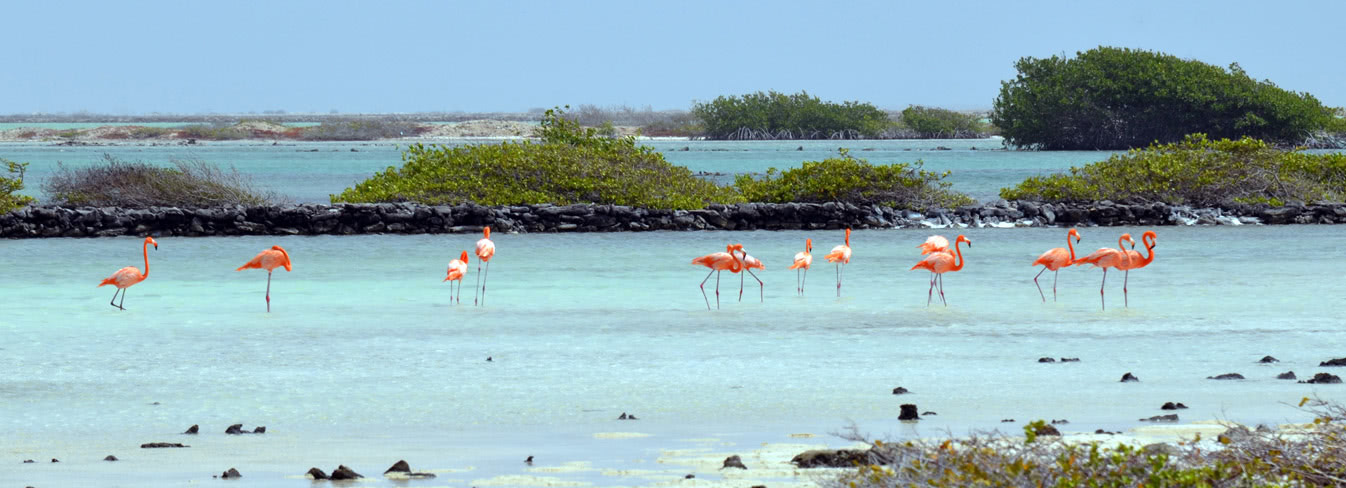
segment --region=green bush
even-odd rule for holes
[[[429,204],[452,204],[471,202],[486,205],[600,203],[656,208],[695,209],[711,204],[741,201],[733,191],[696,177],[686,168],[668,163],[661,154],[647,147],[637,145],[633,137],[620,138],[602,137],[596,129],[582,127],[575,121],[566,118],[563,109],[546,111],[537,133],[542,141],[536,143],[528,141],[454,147],[414,144],[404,152],[402,168],[391,167],[331,198],[332,202],[374,202],[407,201]]]
[[[1012,146],[1042,149],[1121,149],[1141,147],[1154,142],[1177,142],[1190,133],[1207,133],[1213,138],[1237,138],[1245,136],[1284,143],[1298,143],[1306,137],[1333,124],[1331,111],[1310,94],[1284,90],[1267,81],[1255,81],[1235,63],[1226,69],[1157,52],[1106,47],[1101,47],[1077,54],[1074,60],[1056,56],[1040,59],[1025,56],[1016,63],[1018,74],[1014,80],[1004,81],[992,113],[992,121]]]
[[[771,91],[738,96],[721,96],[708,103],[695,103],[691,112],[699,120],[707,139],[819,139],[840,138],[849,139],[877,137],[892,124],[886,113],[867,103],[847,102],[840,104],[825,102],[804,92],[791,95]]]
[[[816,162],[804,162],[801,167],[784,171],[772,168],[761,178],[745,175],[736,176],[735,186],[746,200],[754,202],[783,203],[792,202],[821,202],[838,201],[859,204],[879,204],[922,211],[932,208],[949,208],[976,203],[970,197],[950,190],[951,183],[943,181],[951,172],[938,173],[924,170],[922,162],[872,165],[865,160],[852,157],[846,149],[840,149],[840,156]]]
[[[1210,140],[1203,134],[1192,134],[1180,142],[1135,149],[1083,167],[1072,167],[1069,172],[1029,178],[1016,186],[1002,189],[1001,198],[1046,201],[1085,201],[1139,199],[1177,204],[1216,205],[1232,202],[1282,204],[1294,201],[1309,202],[1346,200],[1346,154],[1339,153],[1319,155],[1277,149],[1265,142],[1251,138]]]
[[[104,206],[134,208],[157,206],[203,207],[225,205],[260,205],[274,202],[275,198],[269,194],[262,194],[252,190],[250,179],[233,169],[226,171],[200,160],[172,160],[173,167],[154,166],[143,162],[126,162],[106,153],[102,163],[85,168],[71,169],[59,164],[56,172],[44,183],[43,188],[51,203],[72,206]]]
[[[24,188],[23,179],[28,163],[20,163],[6,159],[0,157],[0,163],[6,167],[8,173],[16,176],[8,177],[0,176],[0,214],[34,203],[33,197],[15,194]]]
[[[306,127],[298,131],[300,138],[307,140],[328,141],[362,141],[392,138],[409,137],[421,134],[426,128],[413,122],[394,120],[369,119],[363,120],[324,121],[318,126]]]
[[[990,134],[990,128],[982,122],[980,116],[940,108],[917,106],[910,106],[902,111],[900,122],[908,128],[914,131],[922,138],[951,138],[984,137]]]

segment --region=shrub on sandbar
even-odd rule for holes
[[[838,201],[859,204],[877,204],[923,211],[932,208],[951,208],[975,203],[974,199],[950,189],[951,183],[942,180],[950,175],[950,171],[936,172],[924,170],[922,162],[873,165],[863,159],[855,158],[842,148],[839,156],[816,162],[804,162],[801,167],[782,171],[772,167],[760,179],[750,175],[738,175],[735,180],[735,186],[748,201],[773,203]]]
[[[245,205],[262,205],[274,201],[273,195],[260,193],[252,189],[250,179],[231,168],[227,171],[201,160],[172,160],[173,167],[157,166],[142,162],[127,162],[106,153],[102,162],[88,167],[73,169],[58,164],[58,169],[42,186],[51,203],[74,206],[106,206],[131,208],[155,206],[174,206],[199,207],[240,204]]]
[[[1017,185],[1000,190],[1001,198],[1055,202],[1139,199],[1173,204],[1214,205],[1226,203],[1266,203],[1278,206],[1288,202],[1340,201],[1346,198],[1346,154],[1339,153],[1318,155],[1277,149],[1263,141],[1251,138],[1210,140],[1203,134],[1190,134],[1181,142],[1157,145],[1113,155],[1106,160],[1081,167],[1073,167],[1066,173],[1030,177]]]
[[[361,203],[406,201],[427,204],[452,204],[471,202],[486,205],[510,205],[544,203],[564,204],[583,203],[613,204],[655,208],[696,209],[712,203],[733,203],[741,200],[734,191],[697,177],[687,168],[668,163],[661,154],[648,147],[637,145],[633,137],[615,138],[602,136],[594,128],[583,128],[577,122],[567,119],[562,109],[546,111],[538,131],[541,142],[525,141],[455,147],[415,144],[405,151],[401,168],[391,167],[331,198],[333,202]]]
[[[0,166],[4,166],[7,172],[17,176],[11,177],[0,176],[0,214],[34,203],[34,198],[14,193],[24,189],[23,179],[28,163],[20,163],[6,159],[0,157]]]

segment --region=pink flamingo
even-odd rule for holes
[[[708,310],[710,310],[708,299],[704,291],[704,284],[709,278],[711,274],[715,274],[717,279],[715,293],[717,297],[716,309],[720,308],[719,275],[721,271],[728,270],[732,273],[737,273],[743,269],[743,263],[734,253],[743,246],[731,244],[726,246],[726,251],[714,253],[694,258],[690,264],[707,266],[711,270],[699,285],[703,294]]]
[[[143,274],[134,266],[130,266],[122,268],[109,277],[101,281],[97,287],[108,285],[114,285],[117,289],[109,304],[125,311],[124,305],[125,293],[126,289],[146,279],[149,271],[148,258],[147,252],[150,245],[153,245],[157,251],[157,241],[148,235],[143,242],[142,253],[144,257],[145,271]],[[120,304],[114,304],[119,291],[122,296],[122,300]]]
[[[490,226],[484,228],[484,237],[476,242],[475,253],[480,259],[478,273],[479,278],[478,283],[480,294],[480,304],[484,306],[485,285],[486,275],[489,271],[489,263],[495,252],[495,246],[493,242],[490,238]],[[476,295],[477,288],[474,288],[474,306],[478,303]],[[482,262],[486,263],[486,272],[482,273]]]
[[[442,281],[456,281],[458,284],[457,303],[461,303],[461,292],[462,278],[466,275],[469,259],[467,251],[463,251],[458,259],[451,260],[447,269],[447,277]],[[450,283],[451,301],[454,302],[453,283]]]
[[[1130,256],[1120,249],[1124,249],[1123,242],[1131,242],[1134,246],[1134,241],[1128,232],[1119,236],[1118,249],[1108,248],[1101,248],[1087,256],[1075,260],[1071,265],[1091,264],[1097,267],[1103,268],[1103,278],[1100,289],[1100,296],[1102,307],[1105,311],[1105,303],[1104,290],[1107,268],[1112,267],[1123,271],[1130,263]]]
[[[931,303],[937,280],[942,302],[947,306],[943,289],[942,280],[943,273],[960,271],[964,267],[965,261],[958,244],[967,243],[971,248],[972,242],[962,234],[956,238],[954,245],[954,253],[942,252],[933,252],[913,266],[910,270],[925,269],[933,272],[928,295],[927,307]]]
[[[840,297],[842,274],[841,269],[843,264],[848,264],[852,255],[852,250],[849,244],[849,238],[852,230],[848,227],[845,231],[845,243],[835,247],[824,257],[826,261],[836,263],[837,268],[837,296]]]
[[[752,256],[747,254],[742,245],[735,245],[737,250],[742,253],[742,257],[739,258],[742,264],[742,270],[748,275],[752,275],[759,283],[759,300],[764,301],[764,285],[761,279],[754,274],[751,269],[760,269],[765,270],[764,263]],[[739,300],[741,302],[743,292],[744,280],[744,275],[740,275],[741,281]]]
[[[1047,270],[1052,270],[1054,273],[1053,288],[1053,296],[1055,302],[1057,297],[1056,285],[1058,272],[1061,267],[1071,266],[1075,259],[1075,253],[1071,239],[1072,235],[1077,243],[1080,241],[1081,237],[1077,230],[1073,228],[1068,230],[1067,241],[1069,251],[1064,248],[1054,248],[1047,251],[1040,255],[1032,264],[1032,266],[1043,265],[1044,269],[1037,274],[1034,279],[1035,284],[1038,288],[1043,301],[1045,304],[1045,295],[1042,291],[1038,282],[1040,275]]]
[[[1157,245],[1156,241],[1157,235],[1154,231],[1146,231],[1142,236],[1142,240],[1149,256],[1143,256],[1138,252],[1134,250],[1134,243],[1131,249],[1126,250],[1129,260],[1128,266],[1121,268],[1125,271],[1124,278],[1124,306],[1129,307],[1127,296],[1127,285],[1129,278],[1129,270],[1143,268],[1152,262],[1154,258],[1154,249]]]
[[[804,292],[804,283],[806,279],[807,270],[811,267],[812,259],[812,254],[811,239],[806,239],[806,246],[804,251],[797,253],[794,257],[793,264],[787,269],[793,269],[797,270],[797,292],[802,295]]]
[[[933,235],[928,237],[926,241],[916,247],[922,250],[921,254],[925,255],[936,252],[952,252],[948,250],[949,242],[945,237],[937,235]]]
[[[277,245],[261,252],[249,261],[235,270],[240,271],[246,269],[267,269],[268,275],[266,293],[267,312],[270,312],[269,303],[270,305],[269,290],[272,272],[275,268],[283,266],[287,272],[292,270],[291,262],[287,252],[281,247]]]

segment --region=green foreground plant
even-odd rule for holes
[[[877,204],[923,211],[932,208],[951,208],[975,203],[974,199],[950,189],[951,183],[942,180],[950,175],[950,171],[936,172],[923,170],[923,161],[885,165],[872,165],[866,160],[852,157],[846,149],[840,149],[840,156],[817,162],[804,162],[801,167],[782,171],[771,168],[760,178],[749,175],[738,175],[734,185],[747,201],[772,203],[841,201],[859,204]]]
[[[250,179],[233,168],[226,170],[201,160],[172,160],[172,167],[157,166],[142,162],[126,162],[109,154],[104,154],[102,162],[88,167],[72,169],[58,163],[57,171],[42,185],[52,204],[72,206],[101,206],[139,208],[157,206],[203,207],[225,205],[258,205],[273,203],[276,199],[274,195],[253,190]]]
[[[634,137],[615,138],[602,136],[596,129],[582,127],[575,121],[566,118],[563,109],[553,109],[546,112],[537,133],[541,140],[455,147],[415,144],[404,151],[402,168],[391,167],[331,198],[333,202],[385,202],[408,201],[430,204],[454,204],[468,202],[490,205],[599,203],[656,208],[690,209],[702,208],[708,204],[741,201],[733,191],[697,177],[687,168],[668,163],[660,153],[635,143]]]
[[[946,487],[984,486],[1007,487],[1265,487],[1342,486],[1346,480],[1346,410],[1339,405],[1317,402],[1309,410],[1317,417],[1312,424],[1287,430],[1233,426],[1215,439],[1201,440],[1200,436],[1175,444],[1155,444],[1144,446],[1122,443],[1109,447],[1100,442],[1072,442],[1042,433],[1043,421],[1025,427],[1026,438],[1011,438],[999,433],[976,433],[965,439],[923,440],[893,443],[866,440],[855,434],[846,437],[871,444],[870,462],[823,485],[829,488]]]
[[[1234,203],[1265,203],[1277,206],[1292,202],[1341,201],[1346,198],[1346,154],[1336,153],[1319,155],[1278,149],[1263,141],[1250,138],[1210,140],[1203,134],[1190,134],[1181,142],[1151,146],[1114,155],[1107,160],[1080,167],[1073,167],[1066,173],[1031,177],[1013,187],[1001,189],[1000,196],[1007,199],[1065,202],[1138,199],[1170,203],[1207,206]]]
[[[4,165],[8,173],[14,176],[8,177],[0,176],[0,214],[34,203],[34,198],[16,193],[24,188],[23,178],[29,163],[20,163],[6,159],[0,157],[0,164]]]

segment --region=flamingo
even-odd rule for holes
[[[807,270],[811,267],[812,259],[811,250],[812,252],[811,239],[806,239],[806,243],[805,250],[795,254],[793,263],[788,269],[797,269],[797,292],[802,295],[804,291],[803,285],[806,280],[806,276]]]
[[[728,244],[725,252],[718,252],[694,258],[690,264],[706,266],[711,269],[700,285],[708,310],[710,310],[708,298],[704,292],[704,284],[709,278],[711,274],[716,274],[717,280],[715,293],[717,297],[716,309],[719,309],[719,272],[726,270],[737,273],[743,269],[743,262],[734,254],[742,245]]]
[[[962,234],[956,238],[954,245],[954,253],[944,252],[933,252],[913,266],[910,270],[927,269],[933,273],[928,296],[927,307],[931,302],[937,279],[942,302],[947,306],[947,302],[942,287],[942,274],[951,271],[959,271],[964,267],[965,261],[958,244],[966,242],[971,248],[972,242]]]
[[[125,311],[124,305],[125,293],[126,289],[144,280],[148,277],[149,268],[147,251],[149,246],[153,245],[157,251],[158,244],[151,236],[147,236],[143,242],[142,251],[145,263],[145,272],[142,274],[135,266],[130,266],[122,268],[109,277],[101,281],[97,287],[108,285],[114,285],[117,289],[109,304]],[[114,304],[119,291],[122,296],[122,300],[120,304]]]
[[[478,273],[478,285],[480,293],[480,304],[484,307],[485,284],[486,274],[482,272],[482,262],[486,263],[486,273],[489,273],[489,263],[495,252],[495,246],[493,242],[490,238],[490,227],[488,226],[483,229],[484,234],[483,238],[477,241],[475,249],[475,254],[480,258]],[[474,305],[478,304],[476,293],[477,288],[474,288]]]
[[[272,272],[275,268],[283,266],[287,272],[292,270],[291,262],[287,252],[281,247],[277,245],[261,252],[249,261],[235,270],[240,271],[246,269],[266,269],[268,274],[266,294],[267,312],[270,312],[269,303],[270,305],[269,290]]]
[[[764,263],[752,256],[748,255],[741,244],[736,244],[736,250],[743,253],[740,259],[742,264],[742,268],[748,275],[752,275],[759,283],[759,300],[764,301],[764,283],[751,270],[755,268],[765,270]],[[739,301],[741,302],[743,290],[744,276],[740,275],[741,283]]]
[[[1127,284],[1129,276],[1129,270],[1143,268],[1152,262],[1154,258],[1154,248],[1158,245],[1155,241],[1157,234],[1153,231],[1146,231],[1142,236],[1142,241],[1147,250],[1148,256],[1143,257],[1140,253],[1134,250],[1134,242],[1131,249],[1125,251],[1130,259],[1128,265],[1124,268],[1118,268],[1125,270],[1124,279],[1124,306],[1129,307],[1127,295]]]
[[[1054,273],[1053,288],[1055,302],[1057,297],[1056,286],[1057,274],[1060,268],[1069,266],[1074,262],[1075,254],[1071,240],[1072,235],[1075,239],[1076,244],[1082,239],[1076,228],[1073,228],[1068,231],[1067,239],[1068,251],[1064,248],[1054,248],[1045,252],[1036,259],[1031,266],[1043,265],[1044,269],[1035,276],[1034,280],[1035,284],[1038,288],[1043,301],[1045,304],[1045,295],[1042,291],[1038,282],[1040,275],[1047,270],[1052,270]]]
[[[1091,264],[1097,267],[1103,268],[1103,278],[1100,289],[1101,306],[1105,310],[1104,286],[1106,282],[1106,276],[1107,268],[1113,267],[1124,271],[1130,263],[1130,256],[1120,249],[1124,249],[1123,242],[1131,242],[1134,246],[1134,241],[1128,232],[1119,236],[1118,248],[1101,248],[1085,257],[1075,260],[1071,265]]]
[[[922,250],[921,254],[924,255],[936,252],[950,252],[948,248],[949,244],[948,240],[945,237],[937,235],[933,235],[928,237],[926,241],[916,247]]]
[[[837,296],[840,297],[841,281],[841,266],[848,263],[851,259],[852,251],[848,241],[852,230],[848,227],[845,231],[845,244],[834,247],[824,258],[829,262],[837,263]]]
[[[458,281],[458,303],[461,303],[461,290],[462,278],[466,275],[469,259],[467,251],[463,251],[458,259],[451,260],[447,269],[447,277],[442,281]],[[453,283],[450,283],[450,288],[451,294],[450,298],[452,303],[454,301],[453,294]]]

